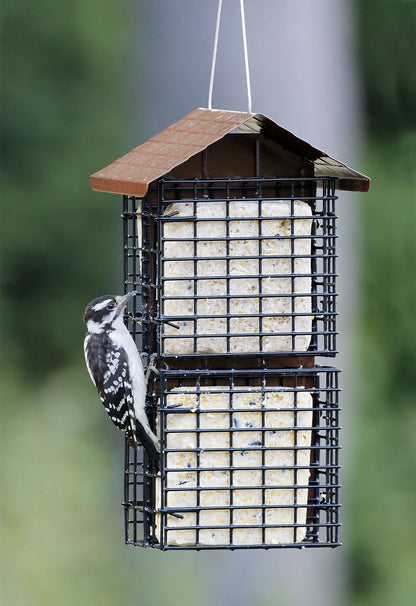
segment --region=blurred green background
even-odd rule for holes
[[[131,17],[131,4],[125,0],[74,0],[70,3],[2,1],[2,115],[1,119],[2,255],[2,405],[1,428],[2,602],[3,606],[73,605],[98,601],[102,606],[119,603],[147,605],[162,603],[185,606],[202,603],[198,593],[204,574],[194,556],[128,548],[123,545],[123,518],[121,506],[121,441],[108,422],[86,375],[81,348],[84,330],[80,320],[86,301],[112,288],[122,290],[120,198],[90,191],[89,175],[140,142],[129,140],[129,125],[132,121],[128,67],[136,42]],[[363,238],[361,254],[362,310],[357,350],[358,400],[354,431],[355,454],[348,531],[348,593],[346,606],[413,605],[416,594],[416,276],[416,2],[360,0],[356,1],[357,37],[366,112],[366,145],[358,169],[372,177],[372,187],[360,205]],[[186,574],[186,591],[169,587]]]

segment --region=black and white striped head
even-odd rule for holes
[[[105,295],[92,300],[86,307],[83,318],[89,333],[100,333],[107,330],[116,329],[118,325],[123,326],[123,313],[125,308],[132,296],[138,294],[134,291],[122,296]]]

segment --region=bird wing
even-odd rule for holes
[[[116,426],[123,430],[135,429],[135,418],[132,385],[129,369],[127,354],[122,348],[117,349],[109,348],[106,353],[106,369],[104,375],[102,387],[97,385],[100,397],[109,415]],[[117,370],[116,374],[114,371],[115,367]]]
[[[87,334],[84,340],[84,350],[86,365],[92,381],[98,390],[102,386],[107,366],[106,358],[107,346],[106,342],[101,337],[94,334]]]
[[[112,349],[107,355],[107,371],[102,390],[99,390],[100,396],[107,411],[113,421],[119,428],[124,430],[133,448],[138,450],[139,446],[137,439],[138,438],[141,444],[146,447],[153,457],[157,459],[159,457],[157,447],[148,432],[152,433],[147,421],[146,423],[148,430],[136,416],[133,393],[132,382],[128,362],[128,356],[124,348]],[[117,365],[119,372],[116,380],[112,371],[112,365]],[[111,407],[109,410],[107,406]]]
[[[87,365],[90,375],[97,388],[100,398],[107,413],[118,428],[125,431],[131,445],[138,451],[139,445],[137,439],[157,458],[158,454],[157,448],[141,423],[136,417],[132,384],[126,350],[120,347],[116,348],[108,337],[88,335],[85,340],[84,346]]]
[[[135,429],[135,418],[132,389],[127,356],[122,348],[115,349],[109,338],[105,336],[91,334],[86,336],[84,343],[84,349],[87,366],[90,376],[98,391],[101,400],[107,413],[118,428],[124,430]]]

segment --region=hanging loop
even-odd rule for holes
[[[242,29],[243,45],[246,80],[248,104],[248,110],[251,114],[252,110],[251,89],[247,45],[246,26],[245,21],[244,0],[240,0],[241,25]],[[222,0],[218,0],[218,4],[216,22],[213,51],[208,96],[208,109],[212,109],[212,97],[216,63],[217,51],[222,8]]]
[[[246,30],[245,17],[244,4],[244,0],[240,0],[240,4],[241,20],[243,40],[244,58],[245,64],[246,82],[247,88],[248,106],[248,110],[251,114],[252,110],[251,89],[249,67],[248,58],[247,41]]]
[[[219,31],[222,7],[222,0],[219,0],[218,4],[217,13],[215,33],[214,42],[213,54],[212,59],[210,79],[209,87],[208,100],[208,109],[212,109],[212,100],[213,86],[215,70],[217,52]]]

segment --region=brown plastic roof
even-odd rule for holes
[[[312,163],[315,177],[333,176],[339,179],[338,188],[355,191],[369,191],[370,179],[317,149],[263,115],[241,112],[198,108],[133,150],[121,157],[105,168],[91,175],[91,185],[94,190],[144,197],[150,183],[163,176],[190,158],[230,133],[260,133],[275,140],[285,148]]]

